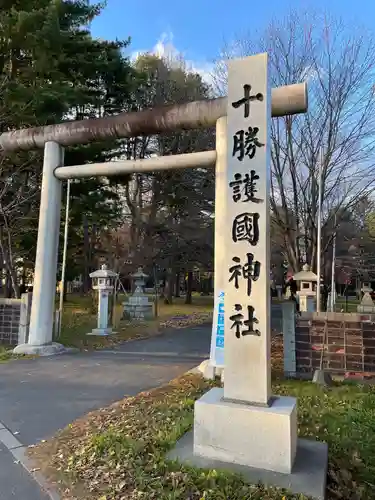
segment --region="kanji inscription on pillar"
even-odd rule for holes
[[[228,76],[227,139],[228,143],[226,211],[227,221],[225,228],[225,271],[227,275],[225,282],[225,373],[224,398],[245,403],[267,405],[270,400],[270,315],[271,311],[269,278],[270,274],[270,251],[269,244],[270,215],[269,210],[270,151],[269,131],[271,116],[271,100],[268,82],[268,66],[267,53],[240,60],[230,61],[228,65]]]

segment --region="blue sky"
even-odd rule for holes
[[[103,13],[91,24],[94,36],[110,39],[131,37],[132,41],[130,51],[135,52],[153,50],[158,42],[162,46],[166,44],[175,48],[189,61],[193,61],[197,67],[203,67],[215,58],[226,40],[234,39],[238,33],[251,30],[262,32],[272,19],[281,18],[291,9],[316,11],[342,17],[344,21],[350,25],[362,25],[372,30],[375,19],[375,0],[263,0],[259,2],[246,0],[188,0],[184,2],[173,0],[107,0],[107,6]]]

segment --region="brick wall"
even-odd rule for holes
[[[31,294],[27,293],[22,295],[21,299],[0,299],[0,345],[16,345],[20,343],[27,342],[30,317],[31,299]]]
[[[21,303],[21,299],[0,299],[0,343],[4,345],[17,345],[18,341],[19,328],[20,324]]]
[[[356,314],[335,313],[325,314],[307,313],[296,319],[295,334],[296,374],[310,374],[319,367],[323,348],[323,368],[333,373],[343,374],[347,372],[375,373],[375,324],[370,317]]]

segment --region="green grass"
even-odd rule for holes
[[[183,298],[175,298],[172,305],[166,305],[161,299],[159,302],[158,317],[148,321],[126,321],[121,319],[123,306],[122,302],[126,300],[125,296],[119,296],[114,321],[114,329],[117,333],[108,337],[86,336],[95,327],[97,318],[93,311],[92,300],[90,296],[76,296],[72,295],[64,305],[61,337],[57,340],[65,345],[82,349],[93,349],[108,346],[126,340],[156,335],[164,327],[181,327],[201,323],[210,319],[213,311],[213,297],[207,297],[193,296],[193,304],[186,305]]]
[[[13,355],[13,349],[12,347],[8,347],[0,346],[0,364],[5,363],[12,360],[23,358],[34,358],[37,356],[21,355]]]
[[[359,305],[360,301],[353,299],[348,300],[347,305],[346,307],[346,304],[345,297],[338,297],[336,303],[335,308],[337,312],[340,312],[342,308],[345,312],[352,313],[356,313],[357,311],[357,306]],[[347,306],[347,311],[346,309]]]
[[[115,406],[101,410],[71,425],[51,442],[40,445],[33,452],[43,470],[70,492],[65,498],[112,500],[143,498],[149,500],[301,500],[305,497],[274,489],[245,483],[239,476],[214,470],[198,470],[165,460],[166,453],[183,433],[192,427],[194,401],[211,386],[196,376],[185,376],[164,388],[124,400]],[[326,441],[329,446],[328,500],[368,500],[375,498],[374,478],[375,474],[375,388],[369,385],[338,384],[327,390],[308,382],[296,381],[277,381],[273,388],[274,393],[298,397],[298,427],[300,436]]]
[[[6,348],[2,346],[0,346],[0,363],[4,363],[8,361],[13,357],[11,348]]]

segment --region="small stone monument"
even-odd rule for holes
[[[318,278],[316,274],[310,270],[310,266],[304,263],[303,270],[299,272],[294,275],[294,280],[300,283],[300,288],[297,294],[299,298],[300,312],[316,312],[316,285]]]
[[[375,306],[373,301],[371,297],[371,294],[373,291],[369,283],[364,283],[362,288],[361,289],[361,290],[364,294],[361,301],[360,305],[357,306],[357,312],[364,313],[375,313]]]
[[[108,297],[112,292],[114,287],[113,284],[113,279],[118,276],[115,272],[108,270],[106,265],[102,264],[101,269],[89,274],[93,281],[93,289],[98,291],[98,311],[97,328],[94,329],[87,335],[106,336],[112,333],[112,328],[108,327]]]
[[[143,271],[142,267],[139,267],[136,273],[130,276],[134,279],[135,289],[133,295],[129,298],[128,302],[124,302],[123,317],[128,318],[140,320],[145,319],[152,319],[153,315],[153,305],[151,301],[150,303],[148,298],[144,291],[147,276]]]

